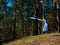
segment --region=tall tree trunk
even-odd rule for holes
[[[59,15],[58,17],[59,13],[58,4],[58,0],[55,0],[54,4],[55,6],[55,12],[54,10],[55,14],[55,19],[57,26],[56,24],[57,28],[58,33],[59,31],[59,27],[60,29],[59,24]]]
[[[39,0],[36,0],[36,18],[38,18],[39,12]],[[39,31],[38,28],[38,20],[36,20],[36,25],[35,23],[36,29],[35,27],[36,32],[35,35],[36,35],[40,34],[37,32]]]
[[[16,15],[13,21],[13,39],[17,38],[16,37]]]
[[[34,29],[33,25],[34,26],[33,22],[34,24],[33,20],[31,20],[30,31],[30,36],[34,35],[33,34],[33,27]]]
[[[44,19],[44,0],[42,0],[41,4],[42,2],[42,19]],[[42,26],[41,30],[42,32],[40,33],[43,33],[43,28],[44,22],[42,20]]]

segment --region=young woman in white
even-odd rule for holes
[[[30,19],[41,21],[43,21],[44,25],[43,23],[43,33],[47,33],[48,27],[48,23],[47,25],[46,19],[39,19],[34,17],[30,17]]]

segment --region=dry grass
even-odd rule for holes
[[[31,36],[19,39],[9,43],[5,44],[2,45],[60,45],[60,34],[58,33],[53,34],[55,33],[51,34],[43,34],[36,36]]]

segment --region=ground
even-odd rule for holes
[[[60,45],[60,33],[54,33],[50,34],[43,34],[36,36],[30,36],[23,38],[21,38],[17,40],[7,43],[3,44],[4,45]]]

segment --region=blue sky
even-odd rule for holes
[[[8,6],[9,7],[13,6],[13,0],[5,0],[7,4],[6,5],[7,7],[5,8],[1,8],[2,10],[2,14],[4,14],[7,9],[8,11]]]
[[[6,6],[11,7],[13,4],[13,0],[6,0],[7,3]]]

